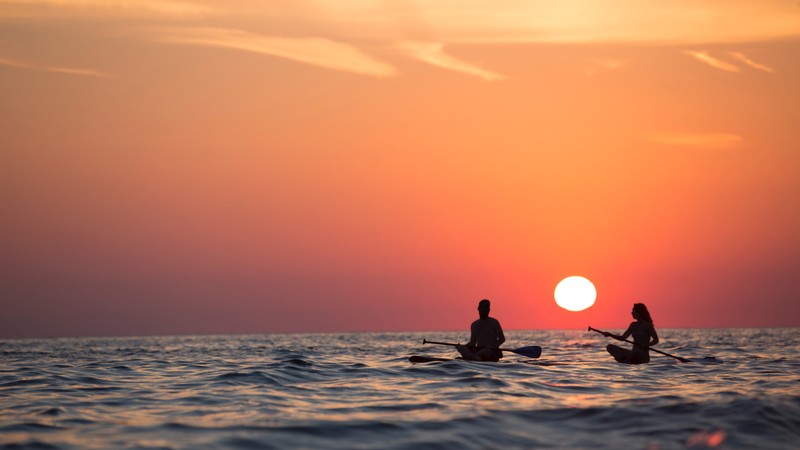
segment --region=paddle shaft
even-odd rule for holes
[[[675,356],[665,352],[656,349],[651,347],[645,347],[641,345],[627,339],[621,339],[624,341],[632,344],[640,348],[652,350],[654,352],[667,356],[674,358],[682,362],[690,362],[690,360],[681,357]],[[587,327],[589,331],[593,331],[602,334],[606,332],[591,327]]]

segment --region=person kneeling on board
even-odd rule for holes
[[[479,302],[478,309],[480,318],[472,323],[470,340],[467,345],[458,345],[456,348],[464,359],[478,361],[498,361],[503,355],[499,348],[505,341],[505,337],[501,326],[498,320],[489,316],[490,308],[490,300],[484,299]]]
[[[635,303],[631,313],[635,321],[631,323],[625,332],[621,335],[617,335],[607,332],[603,332],[604,335],[622,341],[632,335],[634,344],[630,350],[611,344],[607,345],[607,351],[620,363],[638,364],[647,363],[650,361],[649,347],[658,343],[659,339],[653,324],[653,321],[646,307],[643,303]]]

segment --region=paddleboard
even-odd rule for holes
[[[454,360],[451,358],[440,358],[434,357],[418,356],[414,355],[409,357],[409,362],[416,363],[439,362],[444,362]]]

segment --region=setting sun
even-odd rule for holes
[[[587,309],[595,303],[596,295],[596,290],[593,284],[586,278],[579,276],[570,276],[559,282],[555,289],[554,295],[556,303],[562,308],[571,311],[581,311]]]

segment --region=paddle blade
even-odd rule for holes
[[[539,346],[528,346],[530,347],[525,347],[512,350],[508,350],[514,353],[524,356],[532,358],[538,358],[542,352],[542,348]]]

